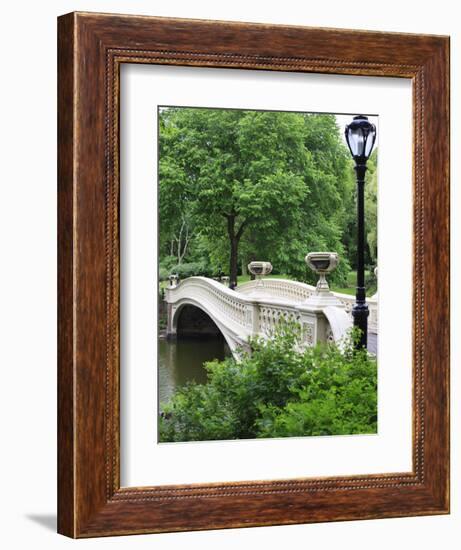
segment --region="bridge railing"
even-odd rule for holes
[[[242,284],[237,287],[237,292],[242,294],[249,295],[258,290],[278,298],[292,300],[301,302],[306,300],[317,290],[314,286],[301,282],[284,279],[269,278],[265,279],[250,281]],[[376,334],[378,333],[378,301],[374,298],[367,298],[370,314],[368,322],[369,331]],[[355,302],[355,296],[342,293],[332,292],[339,300],[348,314],[351,314],[352,309]]]
[[[303,307],[303,300],[288,300],[282,297],[266,296],[255,296],[231,290],[219,282],[203,277],[190,277],[171,287],[165,288],[165,299],[168,304],[168,319],[167,334],[172,335],[176,333],[177,316],[182,305],[194,304],[202,309],[217,323],[232,349],[246,342],[251,335],[271,336],[281,320],[298,323],[303,328],[303,337],[307,345],[313,345],[319,337],[319,332],[325,333],[323,315],[319,312],[312,313],[309,308]]]
[[[275,297],[281,298],[285,298],[296,301],[306,301],[316,290],[314,286],[296,281],[281,279],[269,278],[271,279],[265,279],[250,281],[242,284],[237,287],[237,292],[245,294],[250,294],[259,288],[268,294]]]
[[[192,304],[201,308],[216,322],[227,339],[235,347],[240,342],[246,342],[249,336],[262,335],[272,335],[281,319],[298,323],[302,327],[303,338],[307,345],[312,345],[321,340],[331,339],[331,330],[328,322],[321,309],[309,307],[305,302],[315,291],[315,287],[299,282],[280,279],[272,279],[265,281],[245,283],[233,291],[217,281],[203,277],[190,277],[165,290],[165,299],[168,304],[168,334],[175,334],[178,314],[183,305]],[[370,318],[369,327],[371,332],[377,332],[377,300],[368,300],[370,308]],[[355,300],[353,296],[335,293],[349,315]]]
[[[214,280],[203,277],[191,277],[181,281],[176,287],[168,287],[165,291],[165,298],[168,303],[174,304],[181,303],[181,301],[192,299],[206,307],[210,313],[217,317],[225,319],[238,326],[249,331],[252,329],[252,320],[250,314],[252,305],[254,300],[249,297],[229,289],[222,284]]]

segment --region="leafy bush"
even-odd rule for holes
[[[176,265],[178,260],[176,256],[165,256],[163,257],[162,257],[159,263],[161,268],[165,268],[166,269],[171,270],[172,267]]]
[[[185,263],[178,265],[174,266],[171,270],[172,273],[177,273],[181,279],[193,276],[211,276],[211,272],[209,266],[203,262],[191,262],[189,263]]]
[[[376,293],[378,283],[377,278],[374,273],[374,266],[370,266],[370,270],[365,272],[365,285],[367,289],[367,294],[370,295]]]
[[[162,281],[167,280],[169,276],[173,271],[174,266],[177,264],[177,257],[173,256],[164,256],[159,263],[159,280]]]
[[[290,324],[278,328],[274,338],[266,341],[259,338],[251,342],[252,353],[244,354],[240,363],[233,358],[207,363],[208,383],[201,385],[191,383],[177,391],[169,403],[163,405],[159,421],[160,441],[194,441],[296,436],[334,435],[375,433],[377,426],[377,372],[376,359],[364,350],[354,351],[353,334],[340,346],[323,344],[303,349],[299,349],[299,330]]]
[[[165,267],[168,265],[168,261],[166,265],[162,262],[159,267],[159,280],[167,280],[170,274],[174,273],[178,275],[180,279],[182,279],[193,276],[205,276],[209,277],[213,275],[211,267],[207,263],[203,262],[196,262],[184,263],[177,265],[174,264],[169,267]]]
[[[170,274],[170,270],[164,267],[160,266],[159,269],[159,275],[158,273],[159,279],[160,281],[164,281],[167,280]]]

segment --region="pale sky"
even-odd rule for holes
[[[335,115],[337,123],[340,129],[340,133],[344,143],[346,143],[344,133],[345,126],[351,122],[353,117],[357,115],[353,113],[351,114],[337,114]],[[378,145],[379,137],[379,132],[378,121],[379,117],[374,115],[365,115],[369,118],[370,122],[374,123],[377,129],[377,134],[375,144],[375,149]],[[159,111],[163,111],[169,108],[164,106],[159,106]],[[363,113],[356,113],[361,114]]]
[[[345,144],[346,142],[344,135],[345,126],[351,122],[355,114],[346,114],[348,115],[340,114],[335,115],[337,123],[340,129],[340,132]],[[377,134],[375,143],[374,148],[378,147],[379,135],[379,127],[378,125],[379,121],[379,117],[377,116],[366,115],[371,123],[372,122],[376,126],[377,130]],[[361,112],[356,114],[362,114]]]

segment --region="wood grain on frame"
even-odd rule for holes
[[[449,507],[449,38],[437,36],[387,33],[84,13],[71,13],[58,19],[58,133],[59,149],[58,172],[58,305],[58,531],[73,538],[138,533],[236,527],[448,513]],[[119,477],[119,125],[119,74],[120,62],[191,66],[403,77],[413,80],[414,148],[413,405],[413,468],[411,472],[360,476],[133,488],[120,488]]]

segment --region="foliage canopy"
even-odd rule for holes
[[[300,280],[313,280],[302,259],[311,250],[331,250],[339,253],[342,261],[332,280],[343,281],[350,268],[345,252],[343,236],[349,222],[354,200],[354,180],[351,160],[333,115],[243,110],[191,108],[162,108],[159,114],[160,250],[161,262],[173,263],[206,261],[215,273],[228,264],[231,281],[236,279],[239,267],[254,259],[270,260],[278,272],[287,274]]]

